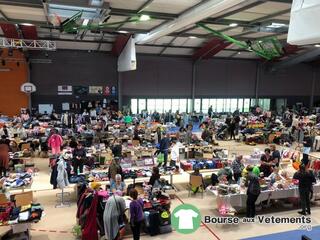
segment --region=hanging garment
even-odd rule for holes
[[[52,154],[60,154],[61,150],[60,148],[63,144],[63,140],[61,136],[58,134],[53,134],[53,136],[52,134],[48,140],[48,146],[51,147],[52,151]]]
[[[61,158],[57,164],[57,186],[61,189],[62,189],[69,185],[68,177],[66,169],[66,165],[64,159]]]
[[[97,219],[97,211],[98,199],[98,195],[96,194],[94,194],[93,200],[92,200],[86,220],[85,226],[82,232],[82,240],[98,240],[98,236]]]
[[[53,189],[56,189],[57,187],[57,177],[58,173],[57,168],[57,164],[56,164],[50,168],[52,169],[52,170],[50,178],[50,184],[53,185]]]
[[[106,204],[103,217],[104,223],[105,234],[107,239],[110,240],[114,240],[118,234],[121,226],[119,224],[119,216],[124,213],[126,207],[125,202],[123,198],[118,196],[114,196],[114,197],[109,198]]]

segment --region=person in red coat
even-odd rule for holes
[[[0,175],[1,177],[6,176],[6,172],[8,168],[9,160],[9,147],[5,136],[3,136],[0,141]]]

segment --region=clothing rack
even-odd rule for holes
[[[60,208],[69,207],[71,206],[70,202],[65,199],[66,197],[70,197],[70,193],[68,192],[64,192],[64,190],[62,187],[61,192],[62,193],[57,193],[56,195],[58,199],[57,202],[59,203],[55,205],[56,208]]]

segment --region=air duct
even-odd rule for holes
[[[150,32],[146,34],[138,34],[134,37],[137,44],[142,44],[153,41],[161,37],[169,34],[185,27],[191,25],[214,15],[230,9],[238,5],[246,5],[251,2],[247,0],[209,0],[191,9],[180,16],[178,18],[160,26]]]

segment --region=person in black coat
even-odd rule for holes
[[[246,179],[245,185],[247,188],[247,193],[246,212],[246,217],[249,218],[254,218],[256,213],[255,208],[255,203],[258,198],[260,194],[261,190],[258,177],[253,173],[252,174],[253,167],[249,166],[251,167],[247,168],[248,172],[248,175]]]
[[[312,171],[307,171],[305,166],[302,164],[300,167],[299,171],[294,174],[293,179],[295,179],[299,180],[299,191],[301,202],[302,211],[297,212],[302,215],[311,214],[310,205],[310,198],[313,192],[312,186],[316,181],[315,177]]]
[[[79,172],[82,173],[83,173],[83,168],[86,158],[86,151],[83,146],[82,143],[79,142],[77,146],[78,147],[73,150],[73,158],[74,174],[77,175],[77,171],[79,168]]]
[[[166,134],[165,137],[162,138],[160,142],[160,154],[161,152],[164,156],[163,166],[165,167],[167,166],[168,154],[169,149],[170,145],[170,135],[168,134]],[[159,163],[158,167],[160,167],[162,164],[163,163]]]

